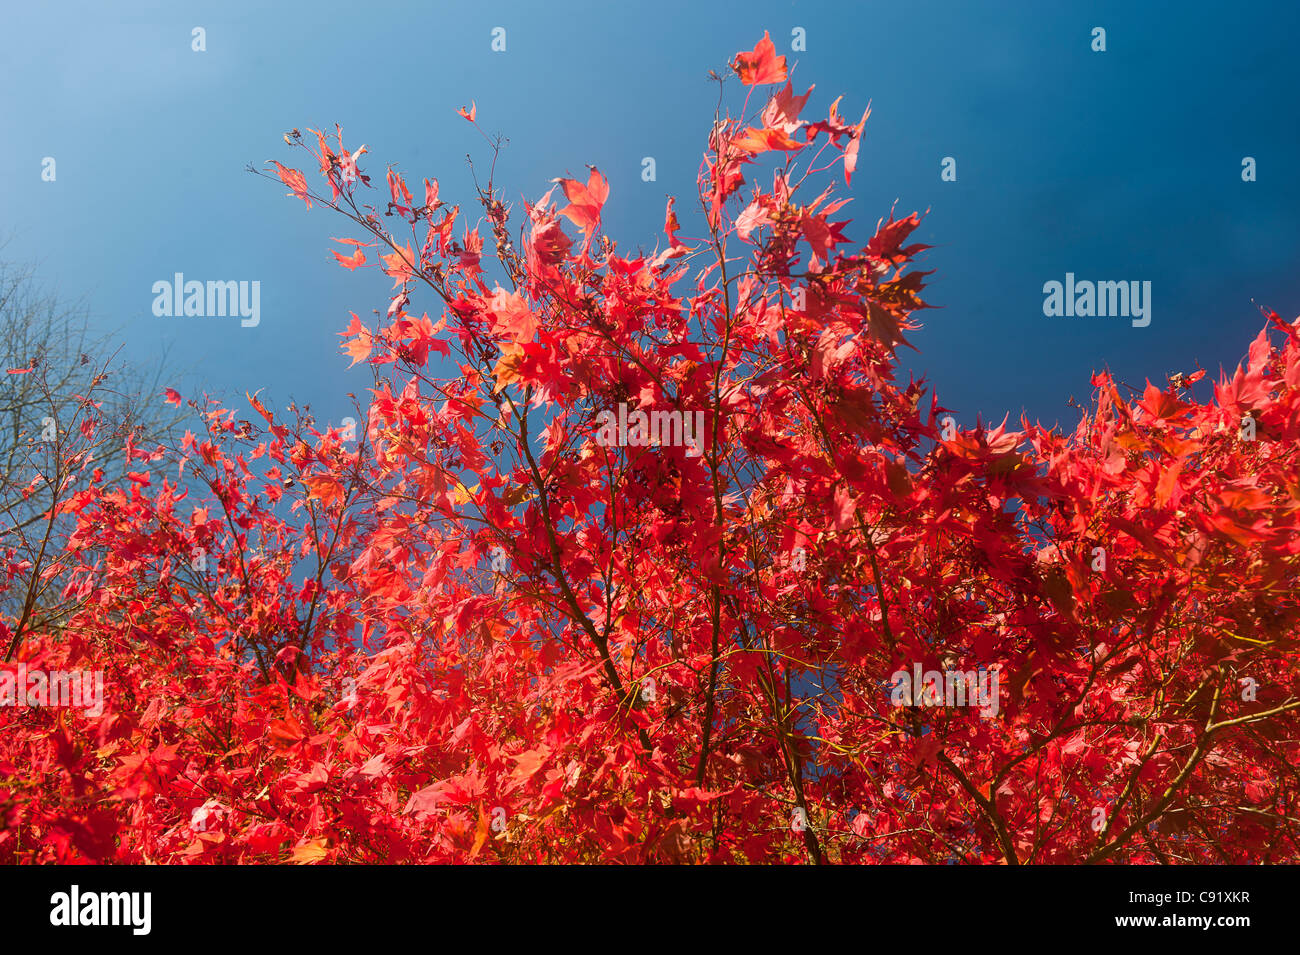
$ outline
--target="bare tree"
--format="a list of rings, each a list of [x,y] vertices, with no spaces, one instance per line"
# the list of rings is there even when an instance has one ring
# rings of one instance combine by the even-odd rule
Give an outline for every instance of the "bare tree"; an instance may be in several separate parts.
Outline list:
[[[72,523],[66,509],[69,498],[88,483],[95,469],[102,469],[104,483],[126,480],[127,470],[149,471],[148,462],[126,462],[125,451],[128,436],[137,447],[170,442],[173,430],[188,413],[161,400],[163,362],[148,372],[122,361],[109,336],[92,337],[84,305],[67,303],[40,288],[31,269],[0,262],[0,551],[18,571],[0,595],[0,617],[12,632],[0,649],[0,659],[10,659],[28,631],[54,628],[74,608],[60,597],[65,583],[60,572]]]

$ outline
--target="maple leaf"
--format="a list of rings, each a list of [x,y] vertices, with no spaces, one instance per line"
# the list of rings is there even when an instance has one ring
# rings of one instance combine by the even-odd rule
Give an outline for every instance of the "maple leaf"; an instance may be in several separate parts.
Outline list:
[[[291,854],[290,861],[300,865],[315,864],[327,858],[329,854],[328,840],[324,838],[317,838],[296,847]]]
[[[334,250],[330,250],[342,267],[353,270],[365,264],[366,260],[365,254],[358,248],[351,256],[345,256]]]
[[[1169,466],[1162,471],[1156,486],[1155,501],[1156,507],[1164,507],[1172,503],[1176,506],[1179,502],[1181,495],[1177,493],[1179,489],[1178,478],[1188,456],[1184,455],[1179,457]]]
[[[667,201],[665,215],[664,231],[668,238],[671,246],[678,246],[678,242],[676,234],[681,228],[676,214],[674,209],[675,197],[670,196]]]
[[[491,826],[491,819],[484,810],[480,808],[474,839],[468,857],[471,861],[476,858],[489,837]]]
[[[303,200],[309,208],[312,206],[305,177],[300,171],[286,167],[274,160],[267,160],[274,165],[281,180],[292,190],[292,194]]]
[[[356,336],[343,343],[342,350],[353,358],[349,368],[366,359],[370,356],[373,347],[370,332],[360,321],[356,313],[352,311],[351,315],[352,321],[341,336]]]
[[[270,424],[274,424],[274,420],[273,416],[260,401],[256,394],[250,395],[246,393],[246,397],[252,407]]]
[[[745,130],[743,135],[732,140],[733,144],[751,154],[757,154],[768,151],[777,150],[796,151],[802,149],[804,145],[790,138],[783,130],[771,128],[750,128]]]
[[[410,245],[408,242],[404,247],[398,248],[390,254],[381,254],[380,258],[384,262],[383,269],[384,273],[394,277],[394,287],[398,287],[411,280],[415,273],[414,263],[415,259]]]
[[[851,526],[851,522],[857,506],[848,488],[841,487],[836,489],[833,500],[832,526],[839,530]]]
[[[393,205],[406,212],[410,211],[413,201],[412,195],[400,174],[390,168],[388,171],[387,178],[390,189],[391,201]]]
[[[506,786],[507,791],[518,788],[532,779],[546,762],[547,754],[544,750],[529,750],[515,756],[516,768],[510,775],[510,783]]]
[[[303,741],[306,737],[306,731],[300,723],[292,716],[286,716],[285,718],[272,720],[268,730],[268,735],[274,745],[278,748],[286,748],[291,747]]]
[[[814,88],[810,86],[805,94],[794,97],[792,84],[788,82],[784,88],[773,94],[762,114],[762,120],[765,127],[778,130],[787,135],[792,134],[802,125],[798,118]]]
[[[609,186],[607,180],[601,176],[596,167],[591,166],[588,180],[585,185],[576,180],[564,178],[551,180],[561,185],[570,204],[560,210],[560,214],[567,217],[585,233],[591,233],[599,222],[601,209],[609,194]]]
[[[859,123],[855,125],[849,142],[844,150],[843,156],[845,179],[846,186],[851,184],[852,173],[856,170],[861,138],[871,109],[868,105]]]
[[[344,488],[341,482],[329,475],[313,475],[302,478],[303,483],[307,488],[310,496],[320,501],[326,507],[343,500]]]
[[[344,256],[336,250],[330,250],[341,266],[353,270],[366,263],[366,257],[361,248],[368,245],[357,240],[342,238],[336,238],[332,240],[354,246],[354,253],[350,256]]]
[[[900,316],[890,309],[880,305],[870,300],[867,304],[867,330],[876,340],[887,347],[892,355],[898,344],[902,344],[906,341],[902,333]]]
[[[785,57],[776,55],[773,42],[768,31],[765,31],[764,36],[752,51],[736,53],[732,66],[744,85],[754,85],[783,82],[787,78]]]
[[[882,219],[878,224],[876,233],[868,243],[866,249],[866,254],[896,266],[901,265],[917,253],[931,247],[919,243],[905,247],[901,244],[920,223],[920,216],[915,212],[902,219],[894,219],[892,209],[888,220]]]
[[[743,239],[748,239],[756,229],[770,223],[770,214],[765,205],[757,199],[745,208],[736,220],[737,234]]]
[[[489,304],[494,319],[493,328],[494,333],[504,335],[511,341],[517,344],[531,342],[536,334],[537,322],[524,297],[517,292],[510,292],[498,287],[495,291]]]

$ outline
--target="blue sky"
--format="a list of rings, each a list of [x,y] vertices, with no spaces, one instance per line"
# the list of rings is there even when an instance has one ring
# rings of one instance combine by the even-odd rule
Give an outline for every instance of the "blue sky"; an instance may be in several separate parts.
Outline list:
[[[797,91],[817,84],[805,115],[816,117],[841,93],[849,116],[873,102],[852,195],[853,239],[863,241],[888,208],[932,210],[916,237],[929,244],[930,310],[904,361],[933,384],[962,424],[1017,415],[1074,425],[1067,399],[1087,397],[1091,370],[1105,366],[1133,385],[1177,371],[1235,365],[1263,322],[1251,299],[1293,318],[1300,312],[1300,133],[1292,48],[1300,29],[1300,5],[1278,1],[1231,8],[1198,0],[1177,4],[997,2],[685,2],[283,3],[93,3],[9,5],[0,30],[0,236],[9,238],[3,257],[37,265],[43,284],[88,303],[96,328],[119,331],[129,356],[141,361],[167,347],[176,383],[233,397],[262,388],[281,407],[292,398],[334,421],[349,411],[344,392],[362,392],[370,378],[336,350],[349,313],[386,308],[388,278],[349,274],[332,263],[329,236],[351,235],[341,217],[284,197],[284,188],[244,171],[271,158],[302,166],[280,139],[291,128],[343,126],[345,146],[368,144],[375,185],[391,161],[412,181],[439,177],[443,199],[472,205],[465,154],[488,159],[482,139],[453,111],[475,99],[482,127],[510,138],[496,176],[513,202],[540,197],[554,177],[597,165],[612,183],[603,224],[624,250],[658,240],[666,194],[690,195],[716,96],[705,76],[769,31],[793,64]],[[261,281],[261,323],[244,329],[236,319],[155,317],[151,286],[177,272],[188,278]],[[1121,318],[1044,317],[1043,284],[1071,272],[1081,279],[1151,281],[1152,322],[1140,329]],[[656,157],[657,182],[641,181],[643,156]],[[1244,156],[1257,159],[1257,182],[1241,181]],[[506,28],[507,52],[491,51],[491,30]],[[957,182],[942,182],[939,163],[956,158]],[[1107,52],[1093,53],[1091,30],[1106,28]],[[790,52],[793,28],[806,30],[807,51]],[[206,52],[190,49],[195,26],[206,29]],[[55,182],[40,179],[46,156],[58,162]]]

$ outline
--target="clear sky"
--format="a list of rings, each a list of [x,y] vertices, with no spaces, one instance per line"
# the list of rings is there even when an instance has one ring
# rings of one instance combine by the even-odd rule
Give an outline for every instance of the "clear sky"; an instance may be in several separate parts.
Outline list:
[[[133,359],[169,348],[176,384],[236,396],[262,388],[281,408],[291,398],[336,421],[370,379],[336,350],[351,309],[366,318],[387,305],[388,278],[345,273],[328,254],[329,236],[354,235],[337,215],[284,197],[285,188],[244,171],[272,157],[302,167],[280,138],[287,129],[343,125],[345,146],[369,145],[361,166],[380,187],[390,161],[412,182],[437,176],[444,199],[472,207],[465,154],[487,159],[484,142],[454,109],[476,100],[481,126],[510,138],[496,177],[512,201],[539,198],[553,178],[597,165],[612,183],[604,226],[624,250],[659,239],[665,194],[690,196],[716,94],[706,76],[768,31],[793,65],[797,92],[817,84],[804,115],[816,118],[842,93],[849,116],[873,103],[854,184],[850,236],[863,242],[888,208],[932,210],[916,237],[935,246],[926,256],[933,305],[904,360],[929,379],[962,424],[1011,414],[1074,425],[1067,399],[1088,395],[1090,371],[1105,366],[1135,386],[1196,365],[1234,367],[1263,322],[1251,299],[1293,318],[1300,312],[1300,122],[1294,49],[1300,30],[1300,4],[1286,0],[1250,4],[952,0],[821,2],[594,2],[518,0],[507,2],[32,2],[0,1],[0,229],[6,258],[36,264],[44,284],[88,303],[97,328],[119,330]],[[261,281],[261,324],[244,329],[237,319],[155,317],[152,285],[178,272],[190,279]],[[1079,279],[1151,281],[1151,324],[1137,329],[1127,319],[1046,317],[1043,286],[1069,272]],[[644,156],[656,157],[657,182],[640,179]],[[941,160],[955,158],[957,181],[941,181]],[[506,29],[506,52],[491,51],[492,29]],[[1242,182],[1242,159],[1256,159],[1257,181]],[[1093,52],[1093,27],[1106,29],[1106,52]],[[194,27],[206,30],[206,52],[191,50]],[[43,158],[56,159],[56,181],[42,181]],[[790,51],[795,27],[806,32],[806,51]]]

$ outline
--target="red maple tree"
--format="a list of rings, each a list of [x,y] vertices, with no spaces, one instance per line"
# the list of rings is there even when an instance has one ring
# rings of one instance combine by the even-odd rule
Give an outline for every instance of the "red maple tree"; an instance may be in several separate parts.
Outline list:
[[[733,63],[747,94],[739,118],[718,115],[698,174],[698,226],[688,235],[669,199],[660,250],[622,253],[600,227],[610,183],[596,168],[515,211],[493,181],[477,186],[478,222],[389,168],[386,201],[366,203],[370,183],[338,133],[285,136],[311,154],[328,189],[315,191],[301,171],[274,163],[293,196],[343,215],[357,231],[334,256],[349,270],[377,265],[395,282],[386,317],[371,327],[353,315],[342,348],[376,377],[353,434],[292,408],[284,418],[251,396],[258,423],[210,400],[192,403],[202,427],[178,448],[131,446],[128,458],[152,465],[126,487],[106,485],[87,454],[65,468],[83,481],[58,507],[75,526],[68,549],[39,563],[6,560],[8,587],[59,582],[58,606],[0,622],[7,671],[104,671],[103,709],[0,705],[0,861],[121,862],[1296,862],[1300,535],[1300,326],[1270,314],[1244,365],[1198,397],[1199,372],[1134,392],[1099,373],[1093,404],[1071,434],[1032,425],[958,428],[921,381],[898,381],[896,355],[923,304],[916,215],[884,218],[863,247],[849,240],[837,178],[849,186],[867,117],[809,120],[768,37]],[[982,707],[925,691],[898,693],[900,673],[978,674]]]

